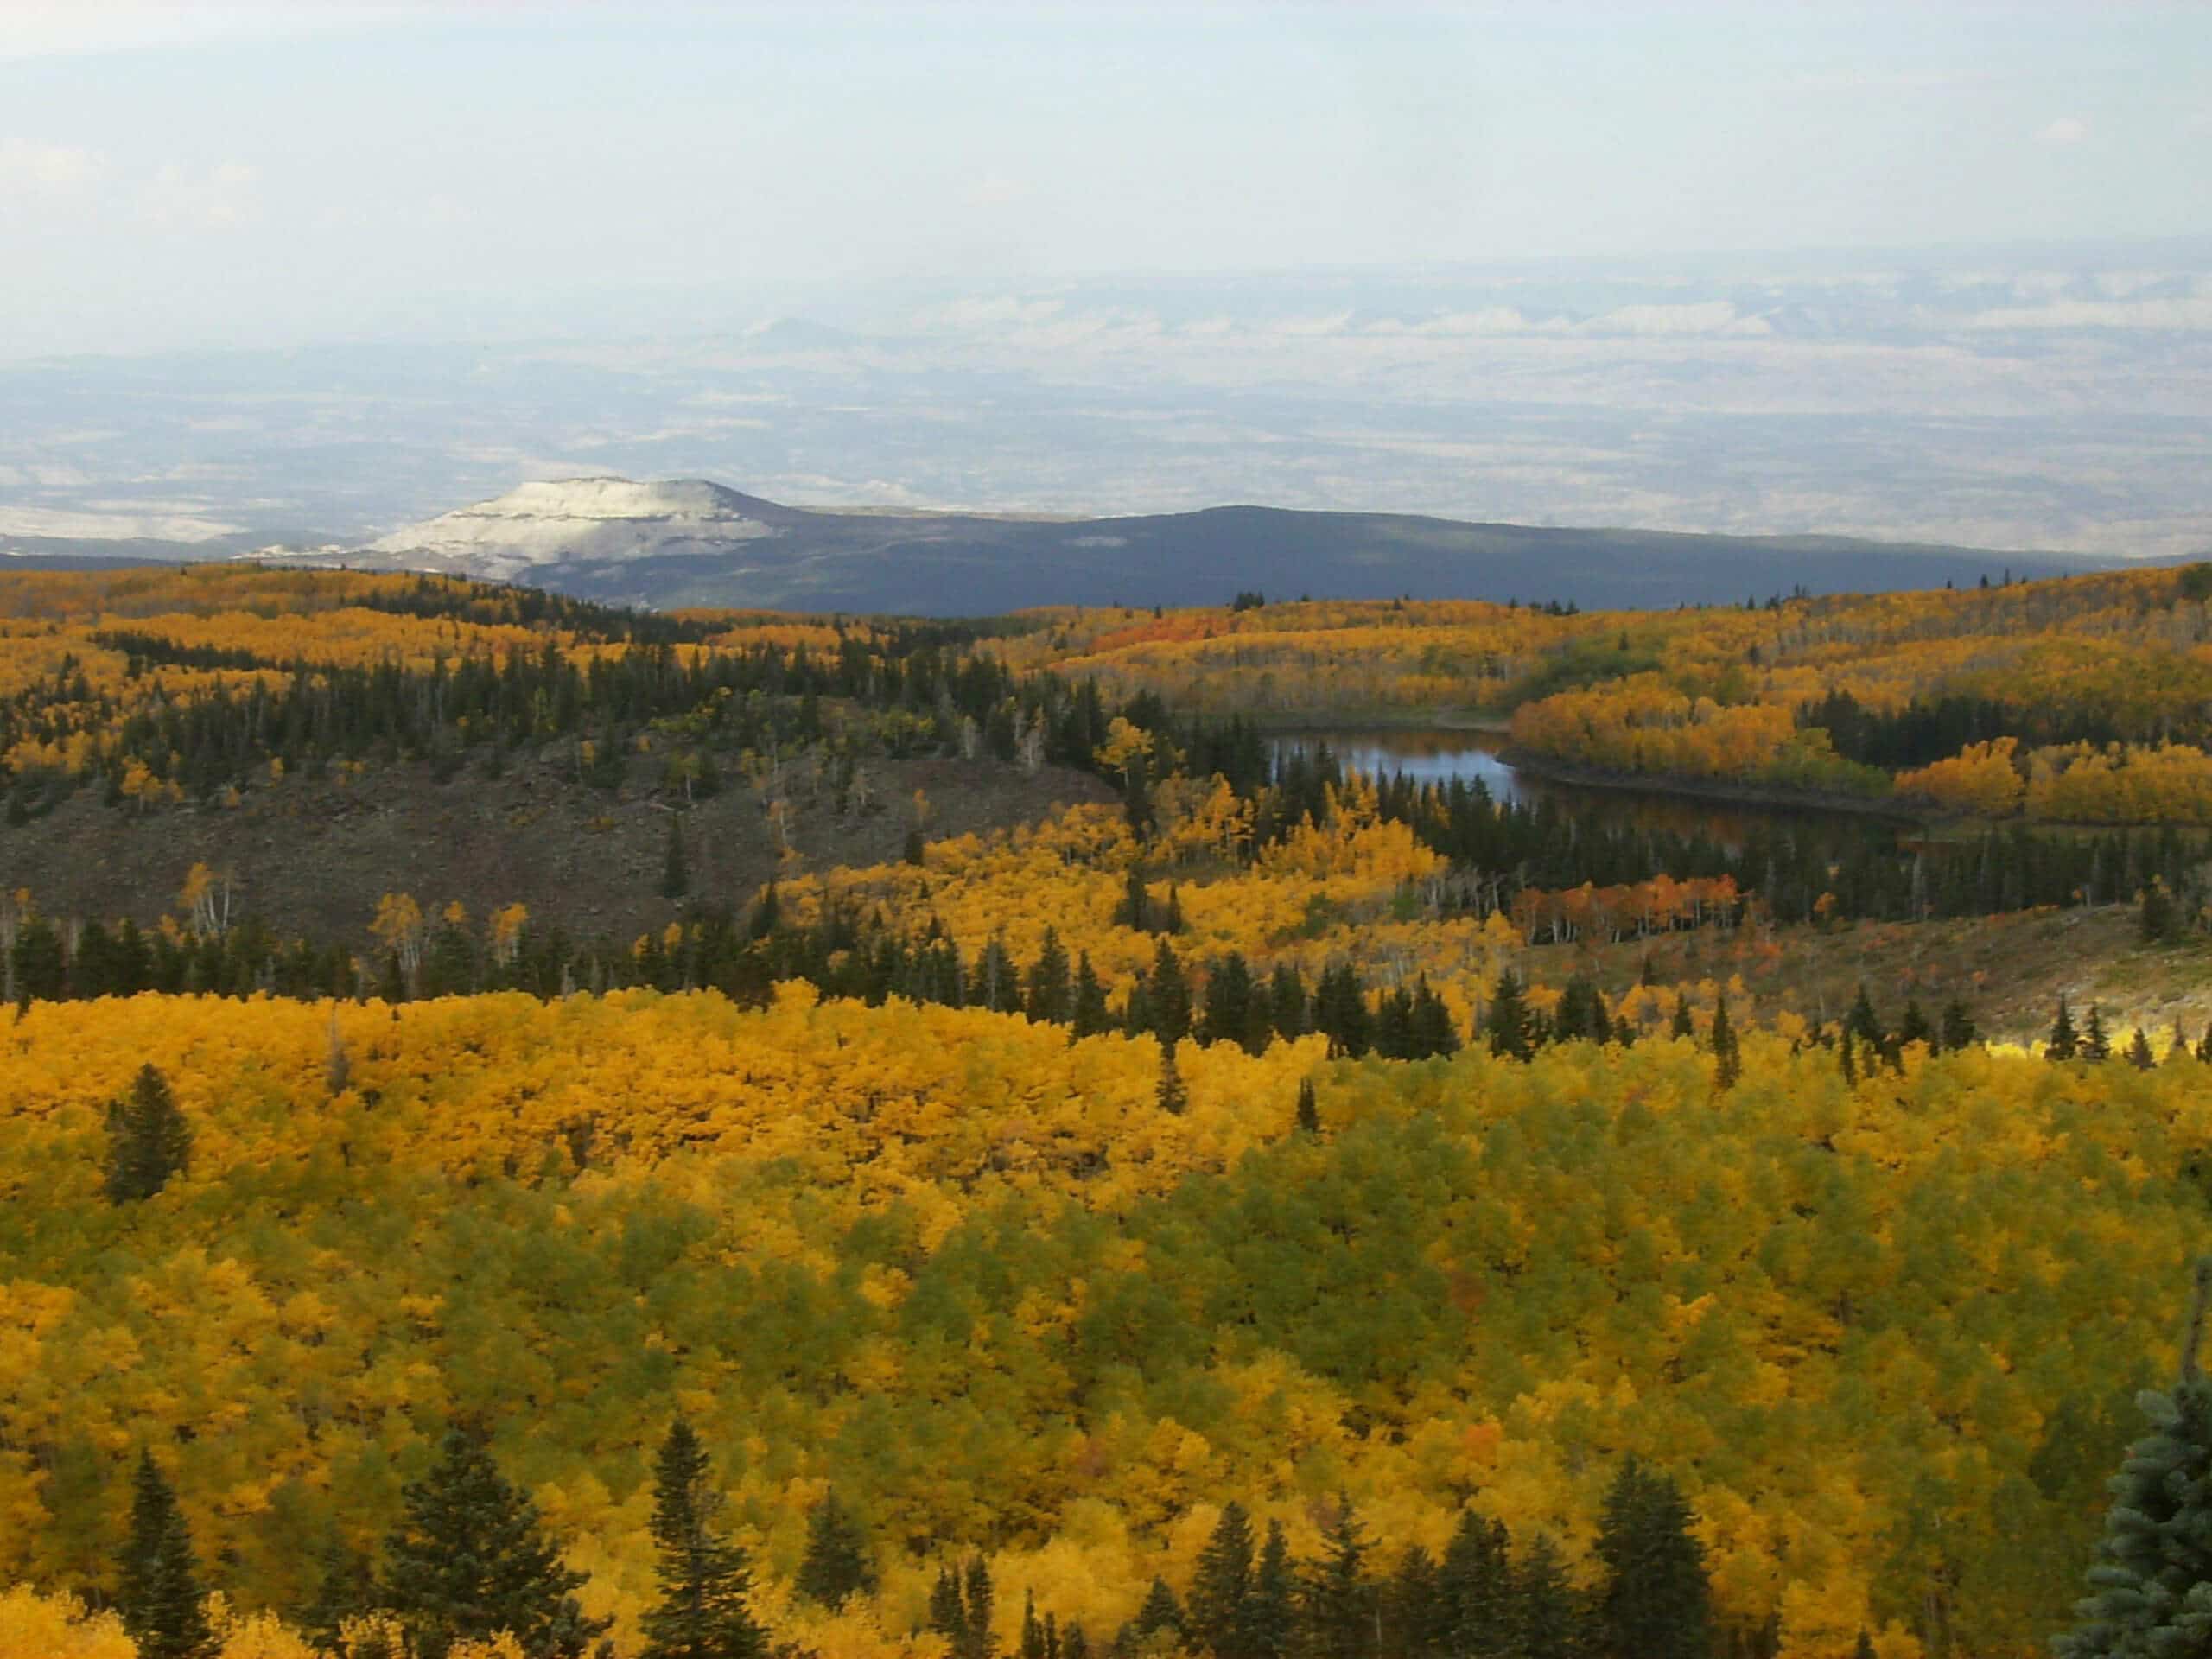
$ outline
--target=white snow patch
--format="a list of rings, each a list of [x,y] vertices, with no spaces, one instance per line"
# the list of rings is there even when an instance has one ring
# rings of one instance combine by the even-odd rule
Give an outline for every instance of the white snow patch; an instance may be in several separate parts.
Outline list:
[[[537,566],[578,562],[624,562],[652,557],[709,556],[728,552],[734,544],[773,537],[775,527],[748,516],[745,497],[702,480],[635,481],[613,475],[529,481],[500,497],[403,528],[373,543],[363,551],[378,560],[457,571],[494,580],[511,580]]]
[[[196,543],[236,533],[240,526],[185,514],[156,512],[80,512],[0,505],[0,535],[79,540],[120,540],[145,539]]]

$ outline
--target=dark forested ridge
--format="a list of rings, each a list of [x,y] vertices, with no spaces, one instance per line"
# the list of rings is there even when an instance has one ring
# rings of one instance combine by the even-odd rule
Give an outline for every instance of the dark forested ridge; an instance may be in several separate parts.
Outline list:
[[[1050,520],[952,513],[844,512],[785,507],[715,486],[707,487],[768,532],[726,549],[597,559],[532,550],[528,581],[563,593],[656,607],[728,606],[957,616],[1058,605],[1198,605],[1241,589],[1325,598],[1383,593],[1427,599],[1559,598],[1588,608],[1726,602],[1787,582],[1820,593],[1963,585],[2005,571],[2040,576],[2091,568],[2080,557],[1819,536],[1763,537],[1480,523],[1402,515],[1228,505],[1182,513]],[[321,556],[363,568],[405,569],[416,563],[469,575],[471,554],[401,550]]]

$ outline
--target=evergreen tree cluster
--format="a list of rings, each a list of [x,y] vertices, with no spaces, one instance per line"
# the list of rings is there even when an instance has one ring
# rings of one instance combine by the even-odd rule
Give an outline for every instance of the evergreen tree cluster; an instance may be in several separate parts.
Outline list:
[[[2077,1028],[2068,997],[2061,994],[2044,1046],[2044,1058],[2056,1064],[2072,1060],[2100,1065],[2113,1058],[2114,1047],[2100,1007],[2092,1003],[2083,1024]],[[2192,1058],[2212,1065],[2212,1024],[2192,1047],[2183,1028],[2176,1023],[2168,1052],[2171,1058]],[[2146,1031],[2137,1026],[2120,1054],[2137,1068],[2148,1070],[2159,1060]]]
[[[22,745],[58,744],[79,728],[107,735],[102,777],[111,803],[120,802],[126,756],[195,801],[256,783],[277,760],[286,772],[316,779],[340,761],[423,760],[447,778],[475,756],[492,772],[518,751],[590,741],[593,758],[577,766],[582,780],[610,787],[623,782],[630,737],[653,726],[695,747],[710,783],[715,751],[790,752],[830,736],[824,700],[842,705],[844,728],[894,755],[961,752],[963,724],[999,760],[1014,761],[1033,734],[1039,758],[1087,771],[1113,717],[1093,682],[1071,686],[1050,673],[1018,674],[975,645],[993,631],[988,625],[881,625],[845,632],[834,650],[761,642],[684,650],[730,631],[725,620],[659,618],[536,594],[505,601],[459,583],[434,583],[352,599],[364,607],[474,622],[489,614],[573,634],[577,646],[461,654],[422,670],[388,661],[365,669],[270,660],[242,650],[179,644],[144,631],[104,633],[96,641],[126,654],[128,679],[158,683],[164,668],[253,675],[202,697],[136,696],[95,690],[73,657],[0,702],[0,754]],[[37,769],[0,775],[11,823],[44,815],[86,779]],[[1132,709],[1165,720],[1154,699]]]
[[[1711,1595],[1702,1549],[1690,1531],[1692,1516],[1672,1480],[1631,1461],[1620,1471],[1607,1497],[1596,1543],[1602,1580],[1588,1596],[1574,1589],[1556,1543],[1540,1535],[1517,1552],[1503,1525],[1466,1508],[1440,1560],[1414,1545],[1385,1571],[1349,1502],[1339,1497],[1326,1521],[1319,1557],[1303,1563],[1292,1559],[1281,1523],[1271,1522],[1262,1541],[1241,1503],[1226,1503],[1193,1573],[1185,1603],[1157,1580],[1140,1613],[1113,1643],[1113,1652],[1130,1654],[1163,1629],[1211,1659],[1707,1659],[1715,1647]]]
[[[2212,734],[2204,709],[2168,705],[2157,707],[2145,720],[2124,720],[2110,707],[2088,707],[2062,697],[2032,704],[1955,693],[1927,700],[1917,696],[1894,709],[1869,708],[1842,689],[1799,706],[1795,714],[1799,728],[1826,730],[1837,753],[1847,760],[1892,772],[1917,768],[1959,753],[1967,746],[2013,735],[2024,749],[2087,741],[2100,747],[2115,743],[2172,741],[2203,746]]]
[[[384,1543],[380,1563],[333,1536],[319,1552],[321,1573],[315,1597],[300,1616],[309,1638],[332,1651],[347,1650],[348,1631],[387,1618],[399,1628],[407,1659],[442,1659],[457,1643],[510,1635],[528,1659],[610,1659],[609,1621],[585,1616],[575,1595],[588,1580],[564,1567],[531,1499],[501,1473],[482,1427],[458,1422],[445,1433],[429,1471],[403,1491],[404,1516]],[[677,1420],[655,1458],[651,1532],[656,1549],[658,1600],[644,1615],[639,1659],[768,1659],[769,1639],[750,1609],[751,1566],[716,1522],[720,1503],[705,1451],[687,1422]],[[129,1536],[118,1559],[113,1599],[143,1659],[206,1659],[215,1642],[205,1617],[203,1577],[177,1497],[149,1453],[143,1453],[135,1476]],[[800,1579],[801,1592],[825,1601],[874,1588],[874,1575],[850,1523],[830,1499],[817,1511]]]
[[[1466,1508],[1440,1561],[1414,1545],[1384,1573],[1349,1501],[1335,1501],[1315,1560],[1294,1560],[1280,1521],[1260,1537],[1242,1503],[1227,1502],[1196,1565],[1185,1602],[1160,1580],[1107,1650],[1128,1656],[1160,1635],[1217,1659],[1703,1659],[1713,1651],[1713,1612],[1705,1563],[1688,1507],[1672,1480],[1630,1460],[1605,1498],[1596,1544],[1603,1580],[1590,1596],[1573,1588],[1555,1545],[1540,1535],[1518,1557],[1504,1527]],[[481,1427],[458,1422],[443,1435],[434,1464],[404,1491],[404,1514],[376,1561],[333,1538],[321,1552],[321,1579],[302,1620],[310,1638],[336,1649],[348,1629],[379,1616],[397,1624],[410,1659],[442,1659],[457,1643],[509,1633],[529,1659],[610,1656],[606,1622],[584,1616],[575,1595],[587,1580],[565,1567],[530,1497],[502,1475]],[[657,1599],[642,1618],[639,1659],[769,1659],[769,1637],[750,1609],[751,1564],[721,1528],[710,1462],[696,1434],[681,1417],[670,1428],[654,1460],[651,1530],[656,1553]],[[118,1559],[113,1599],[144,1659],[202,1659],[213,1650],[202,1574],[179,1501],[150,1453],[142,1454],[134,1478],[129,1536]],[[871,1552],[857,1522],[832,1493],[813,1509],[795,1587],[801,1598],[832,1608],[877,1587]],[[953,1659],[995,1659],[995,1587],[985,1558],[976,1554],[940,1567],[928,1602],[928,1627],[945,1639]],[[1089,1659],[1090,1639],[1079,1624],[1038,1609],[1026,1599],[1018,1659]]]

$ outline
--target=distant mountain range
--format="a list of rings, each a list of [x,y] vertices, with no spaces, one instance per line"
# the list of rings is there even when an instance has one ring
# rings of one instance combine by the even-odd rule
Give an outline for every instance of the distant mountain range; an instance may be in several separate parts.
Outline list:
[[[433,571],[531,584],[580,596],[658,608],[708,606],[937,615],[980,615],[1049,604],[1217,604],[1246,589],[1275,597],[1459,597],[1571,601],[1585,608],[1743,601],[1803,587],[1813,592],[1889,590],[2074,572],[2109,563],[2074,555],[2018,553],[1821,536],[1751,537],[1471,523],[1419,516],[1228,506],[1170,514],[1077,520],[950,512],[818,511],[786,506],[702,480],[645,481],[604,476],[527,483],[500,497],[412,524],[361,547],[264,548],[243,556],[289,563]],[[87,553],[125,558],[241,556],[235,543],[184,547],[141,543],[16,545],[15,563],[82,563]]]

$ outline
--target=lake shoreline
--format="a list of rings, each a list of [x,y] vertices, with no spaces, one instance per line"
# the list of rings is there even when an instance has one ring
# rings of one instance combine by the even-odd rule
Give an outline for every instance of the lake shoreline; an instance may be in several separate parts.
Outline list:
[[[1926,830],[1958,820],[1888,800],[1671,774],[1626,773],[1588,766],[1509,745],[1496,751],[1500,762],[1536,779],[1568,786],[1804,813],[1847,815]]]

